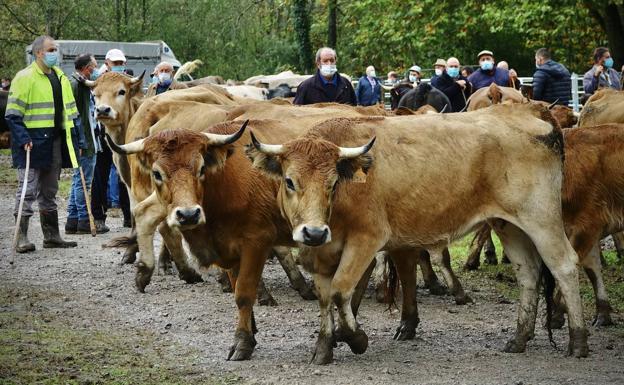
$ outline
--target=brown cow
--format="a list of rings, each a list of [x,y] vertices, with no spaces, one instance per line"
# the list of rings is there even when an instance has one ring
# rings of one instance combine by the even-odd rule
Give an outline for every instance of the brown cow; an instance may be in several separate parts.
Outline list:
[[[473,93],[468,100],[467,111],[472,111],[487,107],[492,105],[504,103],[522,103],[526,100],[522,94],[514,88],[498,86],[493,82],[489,87],[485,87],[478,90]]]
[[[412,247],[426,247],[437,259],[449,242],[467,233],[484,220],[489,220],[505,246],[514,265],[521,289],[517,332],[504,349],[508,352],[522,352],[533,335],[537,311],[537,289],[543,261],[559,284],[568,309],[570,328],[569,354],[579,357],[588,355],[587,331],[584,323],[578,285],[577,256],[565,235],[561,218],[562,136],[556,121],[544,122],[550,115],[544,107],[526,104],[521,106],[494,106],[486,110],[463,114],[427,115],[419,118],[363,119],[335,119],[319,124],[304,136],[281,145],[265,145],[254,139],[254,150],[248,152],[255,165],[280,181],[278,201],[283,214],[292,228],[292,238],[304,248],[304,266],[313,272],[321,309],[321,327],[313,360],[317,364],[332,362],[334,337],[348,343],[354,353],[364,353],[368,344],[368,337],[358,325],[350,305],[355,285],[379,249],[391,250],[408,301],[404,300],[402,321],[398,334],[406,333],[418,323]],[[339,321],[335,335],[332,314],[333,305],[338,307]],[[372,138],[369,143],[361,147],[344,147],[363,143]]]
[[[615,123],[624,123],[624,91],[619,91],[609,88],[604,88],[595,92],[587,101],[584,105],[579,118],[579,127],[593,126],[602,124]]]
[[[201,266],[215,264],[226,269],[238,269],[239,273],[235,287],[235,297],[239,312],[239,320],[234,343],[227,358],[234,360],[249,359],[256,343],[254,336],[256,331],[252,310],[258,284],[265,261],[275,245],[294,246],[287,223],[281,216],[275,199],[278,183],[254,169],[245,157],[242,144],[233,142],[243,134],[245,124],[240,128],[240,122],[229,122],[213,126],[202,133],[188,130],[167,130],[119,147],[112,144],[114,150],[126,154],[135,154],[142,167],[150,171],[155,189],[148,198],[138,203],[134,208],[139,246],[141,250],[135,282],[139,290],[143,291],[150,280],[154,267],[153,234],[159,224],[164,220],[168,227],[179,230]],[[258,134],[267,140],[282,138],[294,138],[299,131],[280,122],[267,120],[249,122]],[[168,239],[170,232],[165,232],[163,236],[168,244],[181,245]],[[173,256],[182,255],[182,250],[170,250]]]

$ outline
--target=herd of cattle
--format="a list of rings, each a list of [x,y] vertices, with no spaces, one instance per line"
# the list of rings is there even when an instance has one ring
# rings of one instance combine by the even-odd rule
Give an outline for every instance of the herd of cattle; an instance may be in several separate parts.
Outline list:
[[[142,79],[107,72],[95,81],[84,81],[95,93],[97,119],[104,124],[119,174],[129,189],[134,219],[133,233],[112,243],[127,247],[123,260],[137,265],[135,284],[144,293],[155,269],[154,234],[158,229],[164,244],[157,260],[164,269],[172,259],[181,278],[189,283],[201,281],[201,276],[188,262],[183,239],[199,266],[219,266],[229,272],[238,309],[238,322],[228,360],[247,360],[254,351],[256,327],[253,312],[265,260],[275,253],[302,297],[319,299],[321,322],[313,360],[317,365],[332,362],[335,342],[345,341],[354,353],[363,354],[369,339],[356,320],[360,300],[380,251],[394,263],[402,288],[402,313],[395,340],[413,339],[419,322],[416,294],[416,266],[421,265],[426,283],[432,290],[440,285],[429,261],[437,263],[458,304],[470,301],[452,270],[447,245],[482,226],[490,226],[499,237],[514,268],[520,288],[517,330],[505,347],[506,352],[522,352],[535,332],[539,287],[544,280],[549,312],[556,313],[550,323],[562,327],[563,313],[567,313],[570,356],[588,356],[588,334],[582,311],[577,265],[584,267],[596,294],[596,325],[610,324],[610,308],[601,273],[599,240],[624,228],[624,123],[624,92],[601,90],[589,99],[578,120],[569,108],[529,101],[514,89],[492,85],[471,96],[468,112],[441,114],[426,107],[416,112],[403,108],[391,113],[380,107],[356,107],[334,104],[294,106],[285,98],[263,101],[233,95],[224,88],[206,83],[144,99],[141,89]],[[316,293],[311,292],[297,269],[290,248],[298,248],[297,261],[313,275]]]

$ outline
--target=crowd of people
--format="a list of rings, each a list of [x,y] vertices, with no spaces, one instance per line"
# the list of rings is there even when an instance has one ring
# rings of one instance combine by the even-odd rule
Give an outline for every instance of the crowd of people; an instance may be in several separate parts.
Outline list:
[[[121,50],[111,48],[100,68],[93,54],[85,53],[77,56],[74,63],[76,74],[71,80],[59,67],[58,44],[50,36],[39,36],[32,44],[33,63],[16,74],[15,79],[3,78],[0,86],[9,93],[5,117],[11,132],[13,166],[18,169],[18,185],[14,214],[17,222],[21,188],[27,180],[27,188],[20,220],[17,251],[22,253],[36,250],[27,235],[34,202],[38,203],[45,248],[77,247],[77,242],[63,240],[59,231],[56,197],[61,168],[74,168],[67,209],[66,234],[87,234],[91,232],[86,195],[90,194],[90,202],[96,233],[104,233],[109,231],[106,221],[108,209],[120,207],[124,217],[123,226],[131,227],[131,216],[127,191],[116,172],[110,149],[104,139],[105,127],[97,121],[94,95],[91,90],[81,79],[95,80],[105,72],[112,72],[133,75]],[[373,66],[368,66],[354,89],[350,81],[338,72],[336,50],[324,46],[316,52],[316,74],[299,84],[293,103],[299,105],[328,102],[367,106],[382,103],[382,91],[404,85],[401,89],[417,88],[421,84],[423,71],[419,65],[411,66],[403,80],[392,70],[382,82]],[[515,71],[504,61],[496,62],[493,51],[483,50],[476,55],[479,67],[462,66],[458,58],[438,59],[433,63],[434,73],[429,83],[445,94],[450,102],[450,112],[462,111],[472,93],[493,83],[518,89],[521,84]],[[554,61],[549,49],[541,48],[535,52],[535,72],[533,76],[532,99],[567,105],[570,98],[570,73],[562,64]],[[622,89],[622,75],[613,68],[613,60],[607,48],[599,47],[593,51],[594,66],[583,76],[584,93],[589,96],[602,87]],[[179,89],[188,87],[174,79],[174,67],[169,63],[164,62],[155,67],[146,96],[154,96],[172,89]],[[27,157],[30,157],[30,166],[26,172]],[[82,178],[88,190],[84,191]]]
[[[11,131],[12,155],[13,167],[18,169],[18,185],[14,214],[17,222],[20,193],[25,182],[27,187],[20,219],[16,251],[23,253],[35,250],[35,246],[28,238],[29,221],[33,214],[33,203],[37,200],[44,239],[43,248],[69,248],[78,246],[76,241],[64,241],[60,234],[56,197],[61,168],[74,168],[67,208],[66,234],[90,234],[91,229],[85,193],[91,197],[90,202],[96,233],[106,233],[111,229],[106,225],[107,213],[110,209],[120,208],[123,213],[123,227],[131,227],[131,216],[127,190],[117,174],[108,145],[104,139],[105,127],[97,121],[94,94],[82,79],[95,80],[107,71],[132,75],[132,71],[126,67],[127,59],[120,49],[112,49],[107,52],[104,62],[100,68],[93,54],[87,53],[78,55],[74,62],[75,76],[70,79],[58,66],[60,60],[57,43],[50,36],[39,36],[32,44],[33,63],[16,74],[15,79],[2,79],[2,88],[9,91],[5,118]],[[170,89],[187,88],[173,80],[173,67],[168,63],[159,63],[152,75],[153,80],[148,90],[148,95],[157,95]],[[30,164],[26,175],[26,158],[30,157]],[[83,177],[87,192],[83,187]]]
[[[327,47],[317,50],[316,57],[317,72],[314,76],[301,84],[297,91],[294,104],[307,104],[323,102],[334,102],[365,106],[369,106],[381,103],[383,91],[394,87],[410,85],[402,88],[404,92],[421,84],[423,70],[416,64],[409,68],[404,79],[400,79],[398,73],[394,71],[389,72],[385,81],[377,77],[375,66],[368,66],[354,89],[346,77],[341,76],[337,70],[337,56],[334,49]],[[438,59],[433,63],[434,73],[430,80],[430,84],[441,91],[449,98],[453,112],[463,111],[467,100],[474,91],[494,84],[519,89],[522,84],[516,71],[505,61],[497,62],[492,51],[483,50],[477,54],[478,69],[467,66],[462,67],[458,58]],[[571,78],[569,70],[562,64],[554,60],[550,51],[544,47],[535,52],[535,68],[532,85],[532,99],[564,105],[568,105],[571,97]],[[613,69],[613,60],[608,48],[599,47],[594,50],[593,57],[594,66],[583,76],[583,86],[586,98],[593,94],[598,88],[607,87],[618,90],[622,89],[622,74]]]

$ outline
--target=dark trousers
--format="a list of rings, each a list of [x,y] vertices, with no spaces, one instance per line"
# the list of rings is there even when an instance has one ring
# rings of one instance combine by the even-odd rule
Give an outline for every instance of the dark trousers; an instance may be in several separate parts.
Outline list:
[[[129,196],[126,186],[118,175],[119,191],[119,202],[123,215],[125,221],[127,222],[131,220],[131,212],[130,207]]]
[[[104,151],[97,153],[96,167],[95,168],[93,177],[91,202],[93,217],[97,220],[106,220],[106,212],[108,208],[107,197],[108,182],[109,174],[112,162],[112,153],[105,141],[102,146]]]

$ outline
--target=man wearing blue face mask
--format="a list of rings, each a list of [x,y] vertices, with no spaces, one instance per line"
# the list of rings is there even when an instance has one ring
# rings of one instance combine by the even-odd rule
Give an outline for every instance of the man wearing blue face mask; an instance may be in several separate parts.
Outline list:
[[[616,70],[612,68],[614,63],[608,48],[602,47],[598,47],[593,52],[594,66],[589,71],[585,73],[583,80],[583,86],[586,95],[590,95],[600,88],[612,88],[618,90],[621,88],[619,76]]]
[[[356,105],[356,97],[355,92],[349,80],[339,74],[336,67],[337,58],[336,53],[332,48],[324,47],[318,50],[316,54],[316,60],[317,70],[316,74],[303,82],[298,87],[293,104],[300,105],[328,102],[333,102],[354,105]]]
[[[509,71],[502,68],[497,68],[495,64],[495,60],[492,52],[488,50],[482,50],[477,56],[480,69],[472,73],[468,79],[473,87],[473,92],[481,88],[490,86],[490,84],[494,83],[500,86],[509,86]]]
[[[37,201],[44,238],[43,248],[60,248],[77,247],[76,243],[63,240],[59,234],[56,196],[61,168],[78,168],[76,148],[77,132],[80,128],[80,122],[70,82],[67,77],[57,65],[59,61],[58,47],[54,39],[48,36],[38,36],[32,44],[32,54],[36,59],[31,65],[17,73],[10,87],[5,116],[6,120],[11,132],[13,167],[17,168],[18,186],[14,214],[17,219],[21,188],[25,180],[28,181],[20,223],[16,223],[19,229],[16,251],[22,253],[34,251],[36,246],[28,240],[27,235],[30,218],[33,214],[33,203]],[[25,170],[27,151],[30,151],[30,167],[27,175]]]
[[[460,74],[460,63],[458,59],[454,57],[450,57],[446,62],[444,59],[438,59],[434,65],[435,74],[431,79],[431,85],[443,92],[449,99],[451,103],[448,112],[458,112],[463,110],[472,88],[467,79]]]
[[[105,63],[108,71],[119,73],[125,73],[126,69],[126,58],[124,54],[121,50],[117,49],[112,49],[107,52],[105,59]]]
[[[188,88],[185,84],[178,82],[174,79],[174,69],[171,63],[165,62],[160,62],[156,67],[154,71],[154,79],[156,79],[149,87],[145,96],[148,97],[160,94],[169,90],[180,89],[184,89]]]

